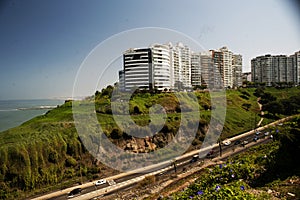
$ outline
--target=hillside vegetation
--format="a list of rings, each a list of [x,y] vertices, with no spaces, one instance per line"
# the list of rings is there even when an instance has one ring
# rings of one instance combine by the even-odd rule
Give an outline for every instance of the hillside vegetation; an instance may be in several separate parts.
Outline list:
[[[73,120],[72,105],[72,101],[67,101],[66,103],[48,112],[44,115],[36,117],[19,126],[0,133],[0,199],[22,199],[36,193],[40,193],[56,189],[60,189],[78,183],[110,175],[117,172],[100,163],[89,154],[83,145],[77,133]],[[179,106],[178,100],[174,94],[170,93],[151,93],[137,92],[130,98],[130,110],[131,118],[139,125],[147,125],[150,123],[149,110],[153,104],[159,104],[164,107],[167,116],[165,125],[152,139],[152,149],[144,149],[145,152],[163,147],[177,133],[178,127],[181,121],[181,109],[190,115],[190,121],[183,123],[184,130],[188,130],[190,124],[199,124],[199,126],[196,137],[191,147],[200,145],[204,138],[210,121],[211,110],[216,108],[211,106],[210,97],[209,93],[201,91],[194,93],[200,106],[200,117],[189,111],[194,109],[188,107],[197,105],[187,103],[182,105],[185,108]],[[222,139],[229,137],[254,128],[256,122],[260,119],[257,98],[254,94],[257,90],[253,88],[251,89],[227,90],[226,94],[227,108],[225,125],[222,131]],[[113,87],[109,86],[100,92],[96,92],[94,96],[85,100],[75,103],[81,106],[88,104],[95,104],[95,108],[99,123],[106,135],[118,146],[123,147],[128,141],[132,141],[132,137],[122,131],[116,124],[112,116],[111,103],[111,96]],[[276,96],[277,100],[289,98],[294,95],[299,95],[299,88],[292,88],[278,91],[274,89],[266,89],[265,92],[268,91]],[[189,93],[180,93],[183,102],[188,99]],[[132,145],[128,150],[134,152],[136,146]],[[284,117],[283,113],[275,115],[278,117]],[[123,98],[121,92],[116,98]],[[265,119],[266,123],[272,120],[274,119]],[[120,115],[124,111],[118,110]],[[143,145],[137,142],[137,145]]]
[[[286,122],[283,126],[274,128],[270,131],[274,136],[274,140],[269,143],[254,147],[247,151],[228,160],[224,163],[204,170],[199,173],[196,181],[182,191],[175,193],[163,199],[174,199],[178,200],[191,199],[275,199],[299,199],[300,193],[300,164],[297,156],[300,152],[300,118],[298,117],[289,122]]]

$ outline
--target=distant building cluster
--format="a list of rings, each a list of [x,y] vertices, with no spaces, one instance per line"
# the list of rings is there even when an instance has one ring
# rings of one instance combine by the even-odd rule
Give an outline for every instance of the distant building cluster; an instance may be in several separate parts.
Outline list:
[[[203,86],[211,88],[221,87],[228,88],[238,87],[242,85],[242,55],[233,54],[227,47],[223,47],[217,50],[212,50],[205,52],[193,52],[188,46],[178,43],[175,45],[169,44],[154,44],[146,48],[134,48],[126,50],[123,55],[123,69],[119,73],[119,86],[121,90],[130,91],[137,89],[143,89],[150,90],[154,89],[161,90],[180,90],[191,90],[191,89]]]
[[[299,85],[300,81],[300,51],[293,54],[289,56],[285,55],[272,55],[268,54],[263,56],[259,56],[251,60],[251,70],[252,82],[259,83],[264,83],[268,86],[279,86],[283,84],[294,85]]]

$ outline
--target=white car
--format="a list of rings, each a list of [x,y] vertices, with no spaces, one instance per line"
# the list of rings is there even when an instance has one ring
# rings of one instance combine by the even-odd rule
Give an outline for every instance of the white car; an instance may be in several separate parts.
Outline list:
[[[102,180],[99,180],[96,182],[95,183],[96,186],[98,186],[106,183],[106,180],[104,179],[100,179]]]
[[[108,180],[108,183],[111,187],[111,185],[115,185],[117,183],[113,180]]]
[[[269,135],[269,132],[265,132],[264,135],[267,136]]]
[[[223,143],[226,147],[227,146],[231,144],[231,141],[229,140],[225,140],[227,141],[223,141]]]

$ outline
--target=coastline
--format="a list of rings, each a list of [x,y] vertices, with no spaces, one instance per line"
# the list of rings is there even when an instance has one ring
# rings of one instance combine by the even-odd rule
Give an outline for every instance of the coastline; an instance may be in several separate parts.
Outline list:
[[[45,114],[48,111],[55,108],[59,105],[62,105],[64,102],[64,100],[58,99],[32,99],[30,100],[0,100],[0,132],[2,132],[20,125],[25,122],[37,116]]]

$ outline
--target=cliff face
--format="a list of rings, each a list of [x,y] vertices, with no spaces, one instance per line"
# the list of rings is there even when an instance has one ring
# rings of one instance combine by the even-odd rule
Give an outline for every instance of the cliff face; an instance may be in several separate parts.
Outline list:
[[[122,140],[118,142],[117,143],[118,146],[127,151],[130,151],[136,153],[145,153],[150,152],[156,150],[157,146],[155,143],[153,143],[151,138],[147,137],[149,138],[134,138],[127,140]]]

